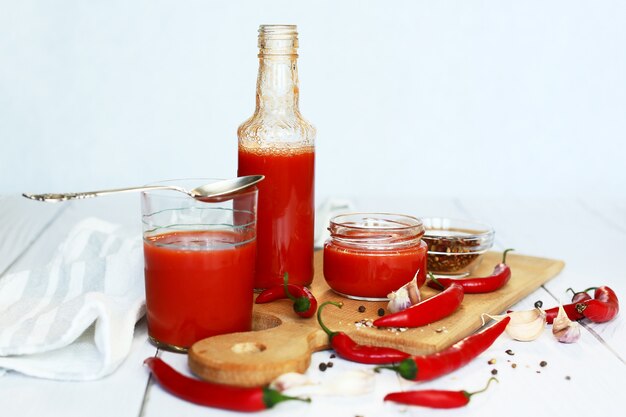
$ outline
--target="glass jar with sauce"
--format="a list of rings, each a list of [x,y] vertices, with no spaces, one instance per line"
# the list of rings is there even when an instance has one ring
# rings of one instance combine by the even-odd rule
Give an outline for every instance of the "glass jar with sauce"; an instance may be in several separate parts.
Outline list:
[[[298,34],[295,25],[262,25],[259,30],[259,67],[256,96],[256,108],[254,114],[238,128],[238,176],[262,174],[266,178],[259,186],[256,271],[255,276],[255,289],[261,289],[283,284],[283,274],[288,273],[290,284],[310,285],[313,278],[314,194],[315,128],[303,118],[299,110],[299,93],[297,63]]]
[[[339,294],[350,298],[368,300],[385,300],[388,293],[397,289],[413,279],[417,275],[418,286],[423,286],[426,276],[427,244],[421,239],[425,231],[423,224],[418,218],[406,215],[382,213],[353,213],[338,215],[331,219],[329,228],[330,238],[325,242],[323,265],[325,279],[332,290]]]

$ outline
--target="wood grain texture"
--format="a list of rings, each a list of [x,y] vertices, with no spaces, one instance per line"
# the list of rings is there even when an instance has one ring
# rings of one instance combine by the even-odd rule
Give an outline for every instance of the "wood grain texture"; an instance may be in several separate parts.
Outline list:
[[[315,275],[311,289],[320,303],[331,300],[343,302],[342,309],[330,305],[323,310],[323,318],[329,329],[346,332],[358,343],[371,345],[392,347],[414,354],[426,354],[439,351],[481,328],[483,314],[498,314],[525,297],[559,273],[564,265],[563,261],[512,254],[507,255],[507,262],[512,270],[512,278],[501,290],[486,294],[467,294],[460,308],[449,317],[423,327],[405,330],[360,326],[355,323],[378,318],[377,310],[386,306],[386,302],[368,302],[348,299],[334,293],[327,285],[322,274],[322,253],[315,253]],[[285,372],[303,372],[309,366],[311,353],[329,348],[327,337],[317,324],[315,318],[303,319],[295,315],[288,300],[282,300],[254,306],[254,331],[217,336],[200,341],[193,345],[189,353],[189,366],[193,373],[206,380],[241,386],[252,386],[266,384]],[[502,253],[488,252],[475,275],[488,275],[501,258]],[[421,294],[426,298],[436,295],[437,291],[424,286]],[[365,306],[365,312],[358,312],[360,305]]]

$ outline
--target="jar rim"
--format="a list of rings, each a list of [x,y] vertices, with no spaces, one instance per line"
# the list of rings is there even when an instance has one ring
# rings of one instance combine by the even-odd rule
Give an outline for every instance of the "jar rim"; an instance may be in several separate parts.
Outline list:
[[[456,236],[448,236],[438,232],[451,231],[463,231],[463,239],[478,239],[488,237],[493,237],[495,231],[493,227],[483,222],[472,220],[442,217],[424,217],[422,219],[426,232],[426,236],[430,237],[445,238],[456,238]]]
[[[353,212],[336,215],[329,220],[331,228],[333,225],[371,231],[375,230],[388,231],[400,231],[415,228],[419,230],[421,235],[425,230],[422,220],[416,217],[408,215],[383,212]],[[401,220],[412,222],[412,224],[402,224]],[[361,220],[364,224],[357,223],[357,220]],[[368,220],[373,220],[373,222],[367,223]],[[385,223],[379,223],[382,219]]]

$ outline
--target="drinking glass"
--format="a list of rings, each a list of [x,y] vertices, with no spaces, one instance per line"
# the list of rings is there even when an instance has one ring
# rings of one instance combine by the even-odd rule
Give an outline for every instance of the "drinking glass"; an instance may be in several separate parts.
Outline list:
[[[202,201],[177,193],[165,190],[142,192],[141,200],[145,270],[146,309],[149,338],[154,345],[172,351],[186,352],[194,342],[214,335],[251,330],[256,251],[257,189],[253,187],[240,193],[223,198],[215,198]],[[216,181],[216,179],[188,179],[161,182],[179,185],[189,189]]]

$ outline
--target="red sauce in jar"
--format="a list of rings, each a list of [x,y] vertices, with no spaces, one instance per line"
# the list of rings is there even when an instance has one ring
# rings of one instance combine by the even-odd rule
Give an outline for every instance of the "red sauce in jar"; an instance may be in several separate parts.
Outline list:
[[[352,298],[371,299],[386,299],[387,294],[399,288],[411,280],[417,274],[418,286],[422,286],[426,279],[427,244],[421,240],[424,230],[419,219],[408,216],[373,213],[361,213],[337,216],[331,221],[331,237],[324,245],[324,276],[331,289],[341,294]]]
[[[267,288],[282,284],[284,272],[289,273],[289,283],[301,285],[310,285],[313,278],[314,203],[314,148],[287,150],[266,149],[250,150],[240,146],[238,156],[238,176],[261,174],[265,176],[265,180],[258,184],[259,189],[257,219],[257,254],[255,282],[254,287],[258,289]]]
[[[196,341],[215,335],[250,330],[252,319],[254,264],[256,247],[256,241],[233,231],[192,231],[188,232],[172,232],[149,237],[144,240],[146,301],[148,333],[159,344],[169,345],[178,348],[188,348]]]

